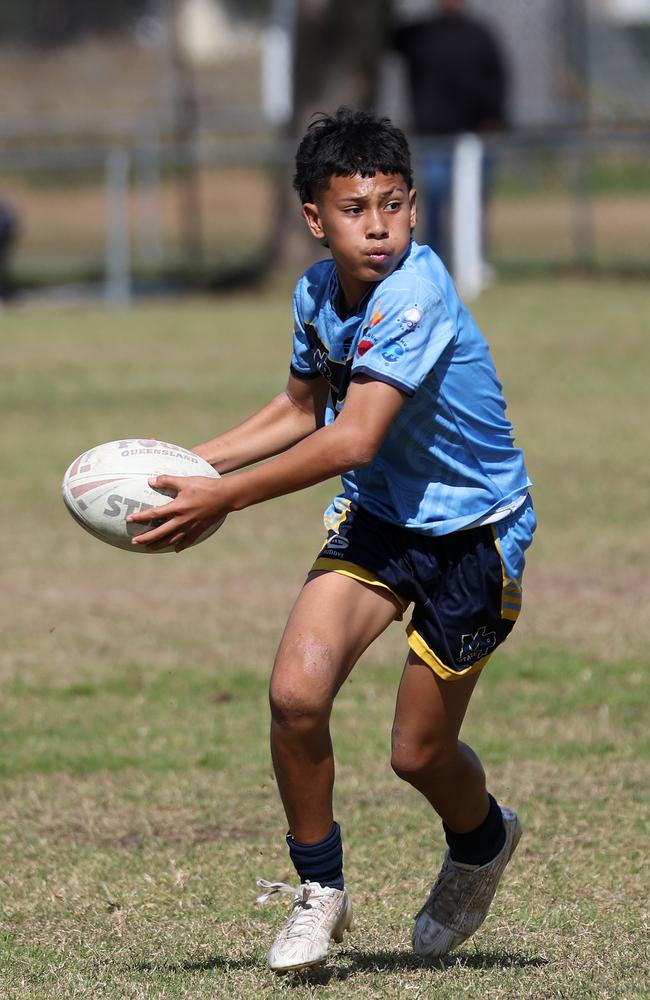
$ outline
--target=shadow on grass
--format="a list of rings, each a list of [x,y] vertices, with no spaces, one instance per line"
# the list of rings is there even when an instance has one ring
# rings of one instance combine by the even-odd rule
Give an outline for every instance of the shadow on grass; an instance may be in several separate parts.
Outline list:
[[[426,961],[407,951],[385,950],[363,952],[354,950],[346,950],[337,952],[331,965],[308,972],[289,973],[282,977],[285,987],[298,987],[306,984],[323,985],[340,982],[364,972],[387,972],[403,970],[432,969],[444,970],[459,967],[475,969],[543,967],[548,964],[546,959],[507,951],[465,952],[434,961]],[[166,963],[140,962],[131,967],[142,973],[163,973],[172,974],[220,970],[234,972],[259,967],[259,959],[254,956],[234,960],[218,955],[209,958]],[[342,964],[336,964],[337,957]]]
[[[134,963],[130,968],[135,971],[144,973],[175,974],[190,972],[206,972],[214,970],[239,971],[259,967],[259,960],[253,956],[233,960],[220,955],[216,955],[208,958],[192,960],[188,959],[178,962],[142,962]]]
[[[310,972],[294,973],[283,978],[287,987],[306,985],[304,984],[324,985],[343,981],[361,972],[387,972],[404,970],[437,969],[442,971],[456,967],[476,969],[543,967],[549,963],[543,958],[505,951],[474,952],[470,953],[461,952],[443,959],[426,961],[408,951],[384,950],[369,952],[349,950],[337,952],[337,957],[344,963],[339,966],[334,964]]]

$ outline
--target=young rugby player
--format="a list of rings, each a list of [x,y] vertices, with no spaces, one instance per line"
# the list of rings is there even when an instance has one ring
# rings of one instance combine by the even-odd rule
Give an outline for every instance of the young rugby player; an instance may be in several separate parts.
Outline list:
[[[301,887],[262,881],[263,897],[285,890],[294,896],[289,919],[271,946],[268,962],[276,972],[311,968],[324,963],[332,940],[339,941],[352,922],[352,907],[344,882],[341,831],[331,809],[335,766],[328,725],[334,697],[365,649],[412,604],[406,663],[398,691],[392,739],[392,765],[396,773],[424,795],[443,822],[448,849],[431,893],[415,920],[412,942],[418,956],[441,957],[467,939],[481,924],[522,832],[516,814],[488,795],[483,767],[473,750],[459,739],[459,730],[480,671],[512,628],[521,607],[524,554],[536,525],[522,453],[514,445],[499,383],[483,336],[457,294],[449,274],[431,250],[412,241],[416,210],[408,145],[403,134],[386,119],[343,109],[314,121],[298,148],[295,184],[308,228],[332,255],[308,270],[295,287],[293,352],[287,388],[243,424],[194,449],[223,474],[269,460],[218,480],[159,477],[152,485],[178,491],[166,507],[130,516],[133,522],[164,521],[136,539],[133,544],[189,546],[216,518],[341,474],[343,487],[324,515],[329,535],[291,612],[278,652],[270,684],[272,759],[289,827],[287,842]]]

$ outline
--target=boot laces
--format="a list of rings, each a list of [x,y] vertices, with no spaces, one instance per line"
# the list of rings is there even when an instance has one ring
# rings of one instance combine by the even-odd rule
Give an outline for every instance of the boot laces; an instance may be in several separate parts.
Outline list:
[[[319,884],[313,884],[308,881],[296,888],[282,882],[273,882],[263,879],[258,879],[256,883],[258,887],[265,890],[255,901],[260,905],[265,905],[273,895],[285,893],[293,895],[294,899],[284,934],[289,937],[292,932],[304,933],[306,929],[314,923],[319,921],[322,915],[323,905],[327,898],[327,893],[323,892]]]

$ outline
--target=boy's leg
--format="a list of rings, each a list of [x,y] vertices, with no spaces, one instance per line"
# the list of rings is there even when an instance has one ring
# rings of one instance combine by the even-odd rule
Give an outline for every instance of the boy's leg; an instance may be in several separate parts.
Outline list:
[[[479,673],[451,681],[445,681],[432,671],[414,652],[410,651],[399,688],[392,737],[392,766],[396,773],[415,787],[425,796],[442,819],[453,830],[462,833],[475,829],[486,817],[489,806],[484,773],[480,760],[471,748],[457,739]]]
[[[337,573],[313,573],[302,590],[290,614],[278,651],[270,684],[271,721],[271,746],[276,777],[291,833],[296,840],[306,844],[319,842],[330,832],[332,825],[332,797],[334,766],[329,729],[329,718],[334,697],[362,653],[387,627],[402,610],[387,589],[371,586]]]
[[[270,685],[272,755],[278,786],[288,820],[290,852],[301,881],[301,892],[295,895],[293,907],[287,923],[274,942],[269,953],[269,965],[277,972],[315,967],[325,961],[331,940],[341,940],[343,931],[351,925],[351,905],[342,881],[342,850],[339,827],[333,822],[332,799],[335,766],[328,723],[334,697],[362,653],[402,610],[399,604],[386,588],[374,587],[334,572],[311,573],[292,610],[279,647]],[[288,888],[277,883],[266,885],[271,891]]]
[[[413,947],[419,955],[439,958],[471,936],[484,920],[503,872],[522,834],[516,814],[500,807],[486,791],[484,770],[474,751],[457,738],[478,674],[455,680],[444,680],[437,675],[411,651],[400,686],[393,732],[393,767],[397,774],[420,791],[428,800],[442,819],[449,848],[437,880],[425,905],[417,916],[413,934]]]

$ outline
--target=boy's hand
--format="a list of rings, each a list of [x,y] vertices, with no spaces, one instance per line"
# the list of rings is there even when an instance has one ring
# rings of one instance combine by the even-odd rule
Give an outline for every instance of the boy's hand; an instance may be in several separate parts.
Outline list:
[[[214,523],[223,519],[231,510],[227,501],[224,480],[205,477],[176,477],[163,475],[149,479],[149,483],[154,489],[176,491],[176,496],[169,504],[129,515],[126,522],[141,524],[156,522],[156,527],[133,538],[133,545],[145,545],[153,551],[173,545],[177,553],[190,546]]]

